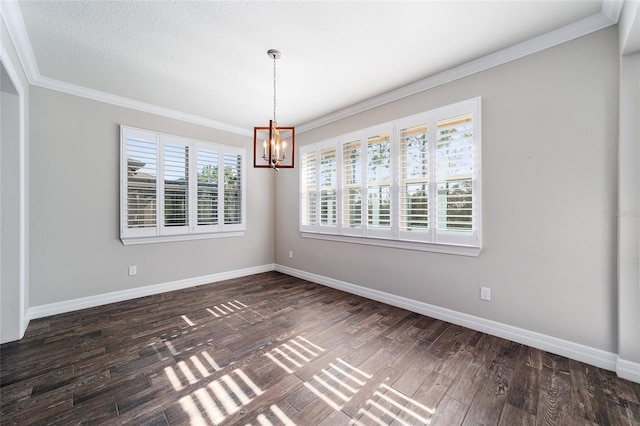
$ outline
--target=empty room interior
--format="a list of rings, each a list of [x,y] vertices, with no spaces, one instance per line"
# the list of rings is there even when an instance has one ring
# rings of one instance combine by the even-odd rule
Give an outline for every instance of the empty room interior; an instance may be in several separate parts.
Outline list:
[[[267,425],[640,425],[640,2],[627,0],[505,1],[181,1],[82,1],[0,1],[1,124],[0,173],[0,424]]]

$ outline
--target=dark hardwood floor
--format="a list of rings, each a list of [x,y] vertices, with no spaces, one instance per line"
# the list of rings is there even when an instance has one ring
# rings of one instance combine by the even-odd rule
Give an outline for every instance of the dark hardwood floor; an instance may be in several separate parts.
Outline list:
[[[277,273],[271,272],[31,321],[24,339],[0,346],[0,421],[1,425],[56,424],[170,424],[311,425],[506,425],[533,424],[558,425],[640,425],[640,385],[617,378],[614,373],[536,349]]]

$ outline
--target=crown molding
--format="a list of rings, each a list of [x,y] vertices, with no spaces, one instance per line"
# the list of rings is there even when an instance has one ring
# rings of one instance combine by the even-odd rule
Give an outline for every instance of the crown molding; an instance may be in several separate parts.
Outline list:
[[[40,76],[39,70],[35,58],[18,4],[14,1],[8,1],[6,2],[0,2],[0,13],[16,51],[22,67],[30,84],[33,84],[36,78]]]
[[[593,15],[563,27],[423,79],[297,126],[296,130],[299,134],[377,107],[436,87],[541,51],[616,24],[620,16],[624,0],[603,0],[601,11]],[[252,136],[252,129],[247,129],[179,111],[150,104],[41,76],[31,46],[17,1],[1,2],[2,15],[30,84],[57,91],[171,118],[246,136]]]
[[[607,17],[614,24],[618,23],[620,18],[624,3],[624,0],[603,0],[601,9],[601,13]]]
[[[245,136],[253,136],[253,129],[248,129],[209,119],[196,115],[190,114],[175,110],[100,91],[45,77],[39,76],[32,84],[40,87],[110,104],[149,113],[224,131]]]
[[[552,31],[471,61],[399,88],[390,91],[311,121],[302,124],[296,127],[297,134],[299,134],[377,107],[436,87],[541,51],[608,27],[617,23],[623,1],[604,0],[601,12]]]

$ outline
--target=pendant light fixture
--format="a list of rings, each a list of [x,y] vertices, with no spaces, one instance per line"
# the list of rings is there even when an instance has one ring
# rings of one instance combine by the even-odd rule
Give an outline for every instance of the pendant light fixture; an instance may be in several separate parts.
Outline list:
[[[254,167],[259,168],[273,168],[276,172],[281,168],[294,168],[295,140],[295,127],[279,127],[276,120],[276,60],[281,57],[281,52],[275,49],[270,49],[267,53],[269,57],[273,59],[273,119],[269,121],[269,127],[254,127]]]

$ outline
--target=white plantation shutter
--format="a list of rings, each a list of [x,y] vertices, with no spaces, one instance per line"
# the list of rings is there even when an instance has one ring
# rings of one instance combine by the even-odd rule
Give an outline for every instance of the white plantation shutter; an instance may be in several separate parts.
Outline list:
[[[161,136],[162,156],[162,164],[163,186],[161,189],[163,204],[163,211],[162,224],[165,229],[164,234],[175,234],[187,232],[189,209],[189,187],[188,183],[189,169],[189,151],[188,142],[173,137]]]
[[[300,229],[302,236],[393,247],[477,256],[481,246],[481,161],[480,98],[475,98],[303,147],[300,177]]]
[[[380,133],[367,137],[367,150],[366,154],[367,158],[367,180],[366,184],[367,198],[367,235],[388,236],[388,233],[391,229],[391,135],[387,132]]]
[[[342,158],[342,175],[343,211],[342,228],[344,233],[361,232],[363,224],[362,221],[363,210],[362,199],[363,188],[362,187],[362,165],[363,157],[361,140],[357,139],[344,143],[342,146],[343,153]]]
[[[401,128],[399,137],[400,147],[400,183],[399,187],[400,195],[400,233],[408,232],[426,234],[430,229],[429,215],[430,169],[430,162],[431,150],[429,146],[428,127],[426,123],[419,124]],[[406,234],[405,238],[412,238],[416,235]],[[426,121],[423,117],[420,121]]]
[[[244,160],[243,156],[238,153],[233,153],[225,152],[223,169],[224,177],[224,193],[223,197],[224,209],[224,225],[237,225],[242,224],[243,220],[244,198],[243,189],[244,171],[243,164]]]
[[[320,151],[320,226],[337,226],[337,156],[335,147],[328,147]]]
[[[462,115],[439,120],[437,126],[436,167],[437,193],[437,230],[439,239],[447,238],[453,242],[459,236],[470,236],[473,229],[473,187],[472,183],[473,171],[473,118],[471,114]]]
[[[158,163],[158,142],[155,134],[141,131],[132,130],[123,133],[122,137],[123,163],[123,176],[122,189],[123,195],[121,220],[122,224],[121,235],[143,236],[155,235],[157,224],[157,199]]]
[[[218,193],[219,184],[218,180],[219,166],[219,154],[217,150],[204,146],[198,146],[196,152],[197,174],[197,227],[212,227],[218,225],[218,202],[219,198]]]
[[[245,190],[245,149],[192,140],[150,131],[121,126],[121,239],[124,245],[201,238],[210,238],[218,236],[239,236],[245,228],[246,207]],[[224,212],[224,222],[220,224],[221,216],[220,212]]]
[[[315,229],[317,222],[317,210],[316,165],[316,151],[304,152],[301,151],[301,160],[300,187],[301,191],[300,200],[300,216],[301,226],[308,230]]]

